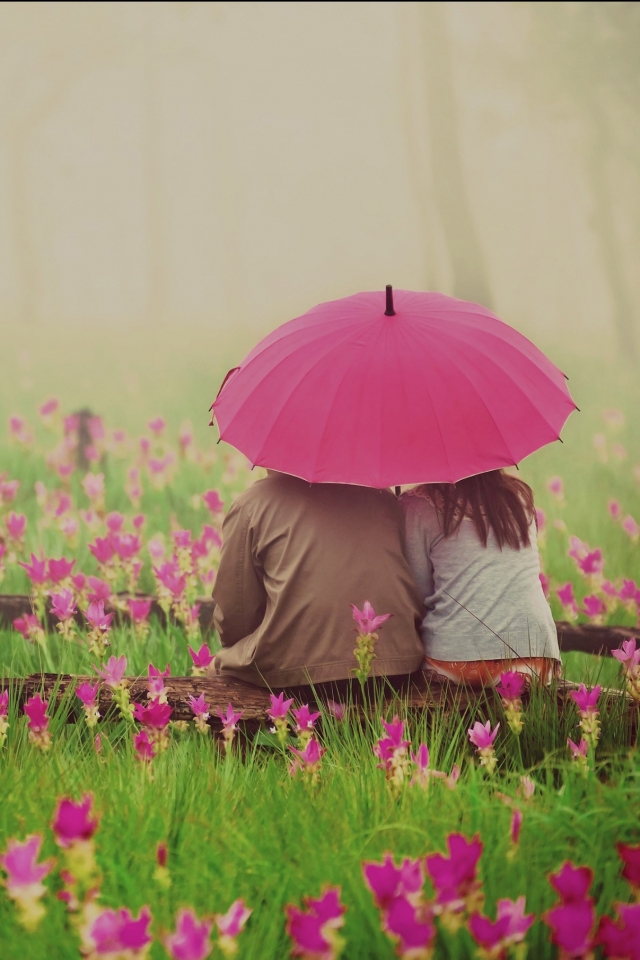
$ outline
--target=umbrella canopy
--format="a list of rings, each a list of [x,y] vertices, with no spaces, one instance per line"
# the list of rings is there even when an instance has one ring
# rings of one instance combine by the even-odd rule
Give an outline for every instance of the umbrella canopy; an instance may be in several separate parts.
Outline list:
[[[338,482],[381,488],[395,485],[428,482],[454,482],[471,475],[514,464],[546,443],[558,439],[562,427],[575,405],[566,386],[566,377],[530,341],[479,305],[435,293],[412,292],[387,288],[387,292],[365,292],[319,305],[279,327],[260,342],[225,380],[213,407],[221,437],[245,454],[253,464],[298,476],[310,482]]]

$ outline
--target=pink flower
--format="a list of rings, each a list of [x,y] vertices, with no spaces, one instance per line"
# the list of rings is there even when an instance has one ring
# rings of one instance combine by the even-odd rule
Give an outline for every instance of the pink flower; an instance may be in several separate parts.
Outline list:
[[[518,846],[523,818],[522,812],[517,807],[513,811],[510,830],[510,839],[513,846]]]
[[[421,893],[424,881],[424,874],[420,860],[404,859],[398,867],[391,854],[386,852],[382,863],[372,862],[365,862],[362,866],[364,881],[373,895],[377,907],[382,910],[387,910],[396,897],[404,897],[412,902],[417,903]]]
[[[214,658],[208,646],[203,643],[199,650],[196,652],[188,644],[188,650],[195,668],[205,670],[210,665]]]
[[[82,479],[82,485],[85,493],[90,501],[94,501],[101,500],[104,496],[104,474],[95,474],[89,473]]]
[[[23,567],[34,585],[42,585],[46,583],[48,578],[47,571],[47,563],[45,559],[39,559],[32,552],[29,563],[21,562],[19,565]]]
[[[577,559],[577,564],[582,573],[586,576],[591,576],[603,573],[604,561],[602,557],[602,550],[598,548],[594,550],[587,552],[586,555]]]
[[[220,708],[217,708],[217,713],[225,729],[233,731],[237,730],[237,723],[241,718],[243,714],[243,711],[235,712],[231,703],[229,703],[227,709],[226,714],[223,714]],[[201,694],[201,698],[205,697]]]
[[[571,691],[570,696],[578,706],[580,713],[588,716],[592,716],[598,712],[597,708],[597,704],[602,688],[599,684],[589,691],[583,683],[581,683],[578,691]]]
[[[225,914],[220,915],[216,915],[215,920],[216,925],[221,936],[221,941],[220,945],[227,948],[222,950],[228,955],[232,955],[235,951],[235,940],[243,930],[249,917],[253,913],[251,909],[247,907],[242,899],[238,899],[233,903]]]
[[[593,871],[586,867],[577,868],[568,860],[557,873],[548,875],[550,882],[560,896],[560,903],[545,914],[542,919],[552,929],[552,941],[559,946],[563,956],[579,958],[587,954],[593,945],[592,932],[595,920],[595,913],[593,901],[587,894],[593,878]]]
[[[326,749],[320,747],[317,740],[312,736],[302,751],[291,746],[289,748],[297,757],[290,768],[290,772],[293,776],[299,771],[314,776],[317,774],[322,756],[326,753]]]
[[[340,901],[340,888],[328,888],[320,899],[304,898],[306,912],[291,904],[286,905],[285,910],[287,918],[286,931],[293,942],[291,954],[304,960],[335,960],[340,949],[336,931],[343,926],[345,908]]]
[[[630,673],[640,664],[640,649],[636,650],[636,638],[631,638],[628,640],[623,641],[621,647],[612,651],[612,656],[621,662]]]
[[[411,758],[417,769],[411,781],[410,785],[418,784],[423,787],[427,786],[431,775],[439,772],[429,770],[430,757],[428,747],[423,742],[419,747],[416,753],[411,752]]]
[[[620,521],[622,515],[621,506],[619,501],[613,499],[608,501],[608,510],[611,516],[614,521]]]
[[[542,571],[539,574],[539,579],[545,598],[549,597],[550,590],[551,578]]]
[[[166,427],[166,421],[160,416],[155,417],[155,418],[148,422],[147,426],[156,437],[158,437],[162,434]]]
[[[134,748],[136,751],[138,759],[143,762],[151,762],[155,755],[155,751],[154,746],[146,730],[142,730],[134,736]]]
[[[48,701],[43,701],[39,693],[28,699],[24,706],[24,711],[28,719],[28,726],[31,732],[37,733],[46,730],[50,721],[46,713],[48,707]]]
[[[105,614],[104,609],[104,602],[101,600],[91,602],[85,614],[85,616],[92,628],[107,632],[111,624],[114,614]]]
[[[469,741],[479,750],[486,750],[492,748],[500,726],[499,722],[491,732],[491,724],[489,720],[483,725],[480,721],[476,721],[473,727],[468,730]]]
[[[545,529],[546,525],[546,516],[544,510],[540,508],[535,508],[535,512],[537,528],[539,533],[542,534]]]
[[[159,698],[166,697],[166,689],[163,681],[171,675],[171,668],[169,663],[165,670],[161,671],[153,665],[149,663],[148,668],[148,687],[149,697],[154,699]]]
[[[398,942],[397,953],[400,958],[422,958],[430,957],[432,948],[436,933],[436,929],[430,918],[429,913],[416,907],[406,897],[400,896],[393,900],[383,918],[383,928],[388,935]]]
[[[134,528],[137,532],[140,532],[144,526],[146,522],[146,516],[143,514],[138,514],[132,518],[132,524]]]
[[[619,923],[615,924],[608,916],[603,916],[600,921],[596,942],[604,947],[604,956],[617,960],[640,960],[640,903],[630,904],[616,903],[615,907],[618,914]]]
[[[23,842],[12,839],[8,840],[6,852],[0,856],[0,865],[7,875],[7,889],[11,897],[18,892],[35,885],[41,886],[42,880],[50,873],[55,861],[50,859],[41,863],[36,862],[39,855],[43,840],[42,834],[29,835]],[[44,894],[45,890],[43,886],[40,895]]]
[[[144,600],[129,599],[128,604],[130,616],[134,624],[139,624],[147,621],[150,611],[152,602],[150,599]]]
[[[137,703],[134,706],[134,718],[144,726],[153,730],[165,730],[171,720],[172,709],[169,704],[153,701],[148,705],[144,705]]]
[[[76,560],[69,560],[63,557],[57,560],[51,559],[47,563],[48,577],[52,584],[57,584],[66,579],[70,576]]]
[[[620,858],[623,863],[622,877],[629,883],[634,890],[640,890],[640,845],[633,846],[622,843],[617,843],[616,848]]]
[[[306,704],[297,709],[294,708],[292,712],[296,722],[295,729],[296,733],[309,732],[313,731],[317,719],[321,716],[320,712],[311,713],[308,706]]]
[[[153,940],[148,930],[151,920],[151,912],[146,906],[141,909],[138,919],[134,919],[132,914],[126,907],[116,910],[108,909],[102,910],[89,926],[87,938],[94,948],[92,955],[107,958],[132,958],[142,956],[142,952]]]
[[[202,499],[209,510],[213,514],[221,512],[224,508],[224,503],[217,490],[209,490],[202,495]]]
[[[5,690],[0,693],[0,717],[7,717],[8,713],[9,694],[8,690]]]
[[[165,937],[163,943],[172,960],[205,960],[212,950],[210,935],[213,925],[213,921],[207,920],[198,921],[196,914],[190,909],[182,909],[177,913],[175,933]]]
[[[629,579],[623,579],[621,588],[618,593],[619,599],[624,603],[638,603],[640,600],[640,589],[634,581]]]
[[[183,593],[186,587],[186,576],[180,574],[173,562],[168,562],[163,564],[160,568],[153,567],[154,574],[163,586],[176,598],[180,597]]]
[[[350,604],[353,616],[358,626],[359,633],[362,635],[368,635],[373,633],[393,615],[388,614],[377,616],[370,602],[368,600],[364,602],[363,610],[361,612],[354,604]]]
[[[89,433],[93,442],[99,442],[105,438],[105,430],[103,421],[100,416],[92,416],[88,422]]]
[[[633,516],[627,515],[623,520],[621,525],[623,529],[633,541],[637,540],[640,535],[640,528]]]
[[[90,602],[101,602],[106,603],[110,601],[111,597],[111,586],[107,582],[93,576],[88,576],[88,582],[90,589],[87,598]]]
[[[551,477],[547,482],[547,488],[554,497],[559,500],[564,500],[564,489],[562,477],[556,475]]]
[[[579,744],[574,743],[571,738],[567,738],[567,743],[571,750],[573,759],[575,760],[579,760],[588,756],[588,742],[582,738]]]
[[[210,706],[205,699],[204,693],[202,693],[196,698],[190,695],[189,700],[189,704],[194,714],[194,716],[204,723],[209,719],[210,713]],[[225,719],[219,710],[217,710],[224,724]],[[231,706],[229,705],[228,715],[229,712],[233,713]],[[232,727],[235,731],[235,726]]]
[[[588,619],[596,620],[600,618],[606,613],[607,609],[605,603],[600,598],[595,595],[589,595],[584,598],[583,603],[583,607],[584,613],[590,618]]]
[[[0,476],[0,504],[7,504],[13,501],[17,494],[20,484],[20,480],[6,480],[2,478],[7,474]]]
[[[61,621],[66,621],[72,619],[76,612],[76,602],[70,589],[65,588],[58,593],[51,595],[51,612]]]
[[[187,549],[191,547],[191,530],[180,530],[173,531],[173,538],[176,549]]]
[[[52,823],[52,827],[56,841],[60,847],[66,848],[77,842],[90,840],[98,829],[99,821],[97,817],[92,818],[93,795],[88,793],[83,796],[81,801],[77,802],[65,797],[58,802]]]
[[[140,538],[130,533],[119,533],[110,535],[114,552],[118,556],[121,561],[125,562],[133,559],[139,552],[142,546]]]
[[[59,400],[56,398],[51,398],[42,404],[38,409],[40,416],[44,418],[50,417],[59,410]]]
[[[495,688],[502,700],[509,701],[515,701],[520,699],[526,685],[526,678],[522,673],[515,671],[507,671],[501,674],[498,682]]]
[[[124,515],[117,511],[114,511],[107,514],[105,518],[105,524],[110,534],[117,534],[122,530],[125,520]]]
[[[499,900],[497,904],[497,918],[495,922],[480,914],[474,914],[469,921],[469,929],[478,946],[487,952],[487,956],[502,957],[509,946],[523,941],[525,936],[535,919],[535,914],[525,915],[525,897],[521,896],[516,901],[508,900]]]
[[[401,721],[396,714],[390,724],[382,720],[381,722],[388,736],[380,738],[374,748],[374,753],[381,761],[378,767],[385,770],[389,780],[397,786],[403,782],[407,764],[406,755],[411,741],[404,739],[404,727],[405,721]]]
[[[282,721],[286,720],[288,712],[294,699],[285,700],[283,691],[277,697],[273,694],[270,695],[271,706],[266,711],[267,716],[274,722],[278,720]]]
[[[12,621],[13,626],[26,640],[36,640],[40,635],[44,635],[43,629],[39,621],[37,616],[25,613],[24,617],[16,618]]]
[[[526,801],[532,798],[534,794],[536,786],[535,781],[528,776],[524,776],[520,777],[520,787],[518,788],[518,792]]]
[[[573,589],[573,584],[569,582],[562,587],[556,590],[556,594],[562,606],[574,616],[578,614],[578,608]]]
[[[127,659],[125,654],[118,658],[111,656],[105,668],[101,669],[97,667],[93,667],[98,675],[102,677],[106,684],[113,689],[118,688],[123,680],[127,666]]]
[[[4,521],[5,527],[8,536],[11,540],[20,541],[26,532],[27,524],[27,519],[25,515],[13,513],[12,511]]]
[[[96,706],[96,698],[99,687],[99,680],[93,686],[87,682],[83,682],[76,690],[76,694],[79,698],[84,706],[90,708]]]
[[[88,544],[89,550],[100,565],[106,565],[114,558],[114,549],[112,535],[104,538],[96,537],[94,542]]]
[[[469,840],[459,833],[452,833],[447,837],[448,857],[438,853],[427,856],[425,863],[435,889],[437,904],[457,911],[470,904],[478,889],[476,877],[477,865],[483,850],[483,845],[478,835]]]
[[[346,714],[346,705],[332,700],[328,700],[326,706],[330,715],[340,722],[344,721]]]

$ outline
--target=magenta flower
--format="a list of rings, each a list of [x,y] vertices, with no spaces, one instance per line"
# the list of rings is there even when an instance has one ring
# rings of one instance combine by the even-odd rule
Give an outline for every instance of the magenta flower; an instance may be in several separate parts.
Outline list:
[[[138,759],[144,762],[151,762],[155,755],[155,748],[146,730],[142,730],[134,736],[134,748],[137,754]]]
[[[470,918],[468,926],[470,932],[478,946],[486,952],[488,956],[499,958],[503,956],[505,951],[511,946],[523,941],[525,936],[535,919],[535,914],[525,915],[525,897],[521,896],[515,901],[507,900],[499,900],[497,904],[497,917],[495,923],[481,914],[475,914]]]
[[[121,531],[124,525],[125,519],[124,515],[117,511],[112,511],[105,516],[105,524],[109,533],[117,534]]]
[[[599,597],[592,593],[591,595],[585,596],[583,600],[583,611],[590,620],[597,621],[601,619],[606,612],[607,609],[605,604]]]
[[[8,690],[5,690],[0,693],[0,717],[7,717],[8,713],[9,694]]]
[[[154,730],[162,731],[166,729],[171,719],[172,709],[169,704],[157,701],[153,701],[148,705],[144,705],[137,703],[134,706],[134,718],[145,727]]]
[[[101,602],[106,603],[110,601],[112,592],[111,587],[109,583],[93,576],[88,576],[88,583],[90,590],[88,594],[88,600],[91,602]]]
[[[252,910],[246,906],[242,899],[238,899],[233,903],[225,914],[215,916],[215,922],[220,935],[218,945],[226,956],[233,956],[237,951],[236,939],[244,928]]]
[[[546,525],[546,518],[545,511],[541,508],[535,508],[535,514],[538,533],[541,534],[544,532]]]
[[[629,579],[623,579],[622,584],[623,584],[618,593],[618,596],[621,601],[626,604],[637,604],[640,600],[640,589],[634,581]]]
[[[76,612],[76,602],[70,589],[64,587],[59,593],[51,594],[51,612],[61,621],[66,621],[72,619]]]
[[[335,960],[339,954],[342,944],[337,932],[343,925],[345,908],[340,901],[340,888],[328,888],[320,899],[305,898],[304,903],[308,910],[304,911],[292,904],[286,905],[285,910],[287,918],[286,931],[292,941],[292,956],[299,957],[303,960]]]
[[[19,912],[19,921],[28,930],[33,932],[46,912],[40,901],[47,891],[42,881],[52,869],[54,861],[48,860],[41,863],[37,863],[43,839],[41,835],[32,835],[22,842],[12,839],[8,840],[6,852],[0,856],[0,866],[7,873],[6,887],[8,895],[15,902]]]
[[[189,550],[191,547],[191,537],[192,535],[190,530],[184,530],[180,529],[173,532],[174,546],[178,549]]]
[[[100,565],[106,565],[110,563],[114,555],[113,537],[109,536],[104,538],[96,537],[95,541],[87,546],[90,551]]]
[[[563,587],[556,589],[556,594],[558,597],[566,615],[571,619],[577,617],[578,613],[578,606],[574,594],[572,582],[568,582]]]
[[[633,846],[622,843],[617,843],[616,846],[617,851],[623,863],[622,877],[630,884],[634,892],[640,891],[640,845]]]
[[[87,938],[94,948],[93,955],[109,957],[128,957],[141,956],[153,939],[148,930],[151,920],[151,912],[146,906],[141,909],[138,919],[134,919],[132,913],[126,908],[115,910],[110,909],[102,910],[88,928]]]
[[[361,635],[368,635],[373,633],[393,615],[389,614],[376,616],[375,612],[370,602],[366,600],[361,612],[354,604],[350,604],[353,616],[358,626],[358,630]]]
[[[511,844],[515,847],[518,845],[519,841],[523,818],[522,812],[517,807],[513,811],[510,830],[510,838]]]
[[[224,502],[220,496],[219,492],[215,490],[209,490],[202,495],[202,499],[209,510],[213,515],[224,510]]]
[[[222,723],[224,728],[235,731],[237,728],[237,723],[241,718],[243,714],[243,711],[235,712],[231,703],[229,703],[227,709],[226,714],[223,714],[220,708],[217,708],[217,713]],[[204,699],[203,693],[199,699]]]
[[[193,665],[192,674],[195,676],[200,675],[204,675],[214,658],[208,646],[204,642],[197,652],[188,645],[188,650],[192,660]]]
[[[176,599],[182,596],[186,587],[186,576],[179,574],[173,562],[168,562],[163,564],[160,568],[154,566],[153,570],[157,578],[165,589]]]
[[[109,629],[114,615],[113,613],[105,614],[104,607],[104,602],[102,601],[92,601],[85,613],[85,617],[93,629],[99,630],[105,632]]]
[[[328,711],[337,721],[341,722],[345,720],[347,707],[345,705],[332,700],[328,700],[326,706]]]
[[[321,716],[321,712],[311,712],[306,704],[297,709],[291,710],[296,721],[295,730],[297,734],[306,733],[312,733],[317,719]]]
[[[25,515],[17,514],[15,512],[11,512],[5,520],[5,528],[9,539],[16,541],[20,541],[26,532],[27,524],[27,519]]]
[[[590,690],[586,688],[585,684],[581,683],[578,691],[571,691],[570,696],[578,706],[580,713],[587,716],[591,716],[598,713],[597,704],[602,688],[599,684]]]
[[[148,422],[147,426],[152,432],[158,438],[166,428],[166,421],[160,416],[158,416]]]
[[[114,690],[120,686],[124,677],[127,666],[127,659],[125,654],[118,658],[111,656],[105,668],[100,668],[93,666],[96,672],[105,682],[110,687]]]
[[[48,581],[47,568],[47,560],[38,558],[32,552],[29,563],[23,562],[18,563],[25,569],[28,576],[34,585],[43,585]]]
[[[199,921],[195,913],[189,909],[182,909],[177,913],[175,933],[165,937],[163,943],[172,960],[205,960],[212,950],[210,935],[214,921],[206,920]]]
[[[282,721],[286,720],[288,712],[293,702],[293,699],[284,700],[284,693],[281,692],[277,697],[273,694],[270,695],[270,700],[271,704],[270,708],[265,711],[267,715],[274,723],[279,720]]]
[[[294,775],[299,771],[312,782],[316,782],[319,774],[319,767],[322,756],[326,753],[326,749],[321,748],[317,740],[312,736],[302,751],[291,746],[288,748],[296,755],[296,759],[290,767],[290,774]]]
[[[617,960],[637,960],[640,955],[640,903],[630,904],[615,903],[619,923],[615,924],[609,917],[605,916],[601,918],[595,943],[601,944],[604,949],[604,956]]]
[[[377,908],[386,911],[396,897],[404,897],[414,904],[419,901],[424,881],[424,875],[421,860],[404,859],[398,867],[395,863],[393,857],[390,853],[386,853],[382,863],[372,862],[366,862],[362,864],[363,876],[365,883],[373,895]]]
[[[76,690],[76,694],[79,698],[85,707],[94,707],[96,704],[96,698],[99,687],[99,680],[93,686],[87,682],[83,682]]]
[[[579,744],[576,744],[571,738],[567,738],[567,743],[570,748],[573,760],[580,762],[585,762],[588,755],[588,750],[589,744],[584,738],[580,740]]]
[[[88,793],[83,796],[81,801],[77,802],[65,797],[58,801],[52,824],[52,828],[58,845],[66,849],[77,842],[90,840],[98,829],[99,819],[92,816],[93,795]]]
[[[436,892],[436,902],[440,908],[457,912],[465,908],[470,911],[475,902],[480,886],[477,880],[477,866],[484,846],[478,835],[469,840],[459,833],[452,833],[447,837],[448,857],[438,853],[426,856],[425,864]]]
[[[4,504],[8,504],[14,500],[17,494],[20,484],[20,480],[8,480],[2,479],[7,475],[4,474],[0,476],[0,505]]]
[[[12,622],[13,627],[27,640],[34,641],[43,638],[44,632],[37,616],[30,614],[25,614],[24,617],[15,618]]]
[[[151,600],[133,599],[129,599],[128,604],[130,616],[134,624],[140,624],[147,621],[151,607]]]
[[[556,873],[549,874],[549,881],[560,897],[563,903],[570,903],[582,901],[586,896],[593,880],[593,870],[587,866],[577,867],[570,861],[565,861]]]
[[[526,679],[523,673],[515,671],[507,671],[501,674],[498,682],[495,688],[499,695],[504,700],[516,701],[520,699],[526,685]]]
[[[640,527],[632,515],[628,515],[623,519],[621,524],[622,528],[633,541],[636,541],[640,535]]]
[[[586,576],[592,576],[601,574],[604,567],[604,562],[601,549],[599,548],[589,551],[583,556],[577,558],[577,564],[582,573]]]
[[[564,490],[563,481],[560,476],[554,475],[547,482],[547,488],[557,500],[564,500]]]
[[[558,872],[549,876],[550,883],[560,896],[560,903],[551,909],[543,916],[543,920],[552,929],[552,941],[559,946],[564,955],[571,957],[581,957],[587,954],[593,945],[592,932],[595,920],[595,911],[593,901],[587,894],[593,879],[593,871],[587,867],[577,867],[567,860]]]
[[[498,731],[500,724],[496,724],[495,728],[491,732],[491,724],[489,720],[483,725],[480,721],[476,721],[473,727],[468,730],[469,741],[479,750],[484,750],[492,748]]]
[[[189,703],[195,717],[195,726],[200,733],[206,734],[210,731],[207,724],[210,714],[210,705],[205,701],[204,692],[197,698],[189,696]],[[231,738],[235,730],[235,726],[232,727]]]
[[[114,552],[123,563],[132,560],[140,552],[142,544],[140,538],[130,533],[120,533],[111,535],[112,543]]]
[[[430,756],[428,748],[425,744],[421,744],[415,754],[411,751],[411,759],[416,767],[416,771],[410,783],[411,786],[417,783],[423,788],[428,786],[430,777],[440,772],[429,770]]]
[[[382,724],[388,736],[380,738],[374,748],[374,754],[381,760],[377,767],[385,770],[386,778],[394,790],[398,791],[404,782],[409,770],[409,761],[407,751],[411,741],[404,739],[404,723],[396,714],[390,724],[382,720]]]
[[[48,728],[49,719],[46,713],[48,706],[48,701],[43,701],[39,693],[29,698],[24,706],[24,711],[28,719],[28,725],[30,732],[37,733],[44,731]]]
[[[153,665],[149,663],[148,668],[148,695],[150,699],[156,699],[163,703],[166,703],[166,688],[163,681],[171,675],[171,668],[169,663],[165,670],[161,671]]]
[[[59,559],[49,559],[47,564],[48,576],[49,581],[53,584],[57,584],[71,576],[71,574],[76,560],[68,560],[63,557]]]
[[[402,895],[393,900],[383,917],[383,928],[388,935],[398,942],[397,953],[400,958],[411,958],[430,957],[432,948],[436,933],[436,929],[427,910],[418,908]]]
[[[612,656],[622,663],[625,668],[629,673],[633,673],[640,664],[640,649],[636,649],[636,638],[631,638],[628,640],[623,641],[621,647],[612,651]]]
[[[551,577],[541,571],[539,574],[539,579],[545,598],[548,598],[550,593]]]
[[[39,406],[38,411],[41,417],[46,418],[51,416],[59,410],[59,400],[56,398],[52,398]]]

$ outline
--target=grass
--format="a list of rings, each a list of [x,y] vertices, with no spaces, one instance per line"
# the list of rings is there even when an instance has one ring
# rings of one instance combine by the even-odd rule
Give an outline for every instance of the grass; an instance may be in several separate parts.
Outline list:
[[[45,836],[43,856],[61,857],[49,827],[57,799],[92,791],[101,819],[96,841],[104,906],[151,907],[155,940],[149,955],[156,960],[167,956],[156,938],[173,926],[177,909],[189,905],[201,916],[224,911],[239,896],[254,910],[239,943],[241,959],[288,956],[283,906],[317,894],[325,884],[338,884],[347,907],[344,957],[353,960],[395,956],[362,877],[362,861],[379,860],[386,851],[415,858],[444,848],[448,833],[480,834],[485,848],[480,865],[487,914],[493,917],[497,898],[523,895],[538,919],[528,935],[529,956],[542,960],[557,955],[540,916],[555,900],[546,876],[566,859],[594,868],[593,894],[599,914],[611,912],[614,901],[630,899],[615,848],[616,841],[639,842],[640,762],[618,700],[602,701],[602,736],[594,763],[585,777],[568,757],[566,738],[579,736],[575,709],[558,710],[548,692],[533,693],[520,741],[511,734],[493,697],[480,696],[468,712],[407,713],[401,700],[395,707],[407,719],[412,743],[429,745],[432,767],[449,772],[457,762],[463,769],[455,791],[434,780],[426,791],[415,785],[394,796],[372,750],[381,733],[379,708],[363,723],[322,721],[322,775],[316,787],[288,775],[289,760],[267,737],[249,738],[242,751],[227,755],[192,729],[181,735],[174,730],[169,750],[153,760],[151,779],[135,756],[130,728],[123,723],[101,722],[102,751],[97,753],[85,723],[67,724],[61,711],[51,719],[52,748],[44,755],[28,742],[25,721],[11,704],[8,742],[0,752],[0,852],[9,838],[39,832]],[[145,538],[182,526],[197,536],[210,514],[194,498],[211,488],[220,490],[226,502],[250,479],[242,467],[233,475],[229,450],[215,448],[204,427],[204,413],[223,373],[244,353],[246,334],[216,350],[212,338],[168,337],[145,353],[142,338],[123,344],[98,336],[104,367],[90,362],[86,344],[60,343],[48,332],[23,358],[11,340],[17,362],[5,365],[0,390],[0,418],[17,411],[35,422],[35,403],[56,392],[70,410],[91,403],[111,427],[123,425],[135,436],[154,413],[166,412],[172,438],[183,418],[191,418],[205,463],[181,462],[176,478],[163,490],[154,490],[146,479],[141,508],[147,518]],[[566,554],[569,533],[603,550],[606,577],[640,579],[640,549],[608,515],[607,500],[615,498],[640,521],[640,486],[632,470],[640,461],[640,434],[634,429],[640,389],[630,376],[588,360],[575,364],[565,361],[582,414],[571,417],[563,439],[520,466],[548,520],[541,558],[552,581],[552,609],[562,615],[553,589],[571,579],[579,599],[593,589]],[[75,557],[79,570],[99,573],[87,545],[93,535],[82,523],[77,543],[71,546],[37,503],[34,484],[42,479],[50,490],[60,485],[44,461],[53,439],[38,426],[36,449],[28,454],[0,438],[0,471],[22,482],[14,508],[28,517],[27,549]],[[56,870],[47,881],[46,915],[36,934],[19,927],[13,905],[0,890],[0,959],[7,960],[78,958],[78,942],[63,904],[53,896],[62,883]],[[50,635],[45,648],[28,644],[12,629],[0,631],[0,678],[38,672],[89,673],[94,659],[83,648]],[[140,644],[126,625],[113,630],[111,653],[127,653],[130,676],[144,675],[149,661],[178,675],[188,672],[187,640],[182,629],[152,623],[148,639]],[[618,664],[611,659],[570,652],[563,659],[567,678],[616,688],[620,683]],[[497,774],[489,778],[478,765],[465,731],[475,719],[500,721]],[[108,456],[104,462],[107,487],[106,509],[135,513],[122,487],[130,460]],[[470,936],[464,929],[453,938],[440,930],[435,957],[459,960],[476,956]],[[519,848],[512,857],[509,836],[511,812],[503,797],[518,803],[525,814]],[[167,841],[172,885],[166,890],[154,878],[157,843]],[[28,581],[20,566],[9,563],[1,589],[7,593],[27,593]],[[628,424],[616,433],[601,416],[611,406],[625,412]],[[562,475],[567,496],[561,505],[546,489],[549,476]],[[71,486],[74,515],[90,506],[76,475]],[[533,800],[514,799],[524,773],[536,780]],[[607,437],[608,462],[597,460],[591,437],[601,432]],[[609,622],[635,624],[635,614],[618,606],[607,613]],[[149,557],[145,552],[140,589],[155,590]],[[626,459],[615,459],[614,443],[625,445]]]

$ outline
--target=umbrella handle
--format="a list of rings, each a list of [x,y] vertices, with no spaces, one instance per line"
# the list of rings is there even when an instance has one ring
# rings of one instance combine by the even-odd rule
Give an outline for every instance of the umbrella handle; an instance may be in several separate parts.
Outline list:
[[[392,316],[396,315],[396,311],[394,310],[392,285],[386,285],[386,305],[385,316]]]

